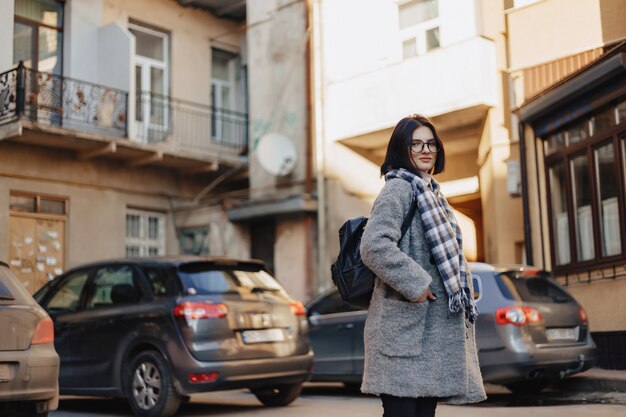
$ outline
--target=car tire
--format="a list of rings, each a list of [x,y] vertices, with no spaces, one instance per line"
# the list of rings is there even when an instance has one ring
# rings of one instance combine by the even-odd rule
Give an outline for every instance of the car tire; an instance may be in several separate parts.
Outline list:
[[[549,384],[549,380],[531,380],[529,381],[522,381],[513,383],[505,384],[506,388],[507,388],[515,394],[537,394],[547,387]]]
[[[263,405],[273,407],[286,406],[295,400],[300,394],[302,390],[302,383],[298,383],[296,384],[282,385],[271,387],[256,389],[252,390],[252,392]]]
[[[168,366],[163,356],[154,351],[143,351],[132,358],[128,364],[125,382],[125,391],[132,411],[139,417],[169,417],[174,415],[180,406],[181,398],[174,388]]]

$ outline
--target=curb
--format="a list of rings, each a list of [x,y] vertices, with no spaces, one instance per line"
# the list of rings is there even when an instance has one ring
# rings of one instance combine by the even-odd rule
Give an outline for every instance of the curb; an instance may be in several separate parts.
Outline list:
[[[573,376],[552,384],[553,387],[564,391],[598,392],[619,392],[626,393],[626,380],[616,379],[593,378],[581,376],[579,377]]]

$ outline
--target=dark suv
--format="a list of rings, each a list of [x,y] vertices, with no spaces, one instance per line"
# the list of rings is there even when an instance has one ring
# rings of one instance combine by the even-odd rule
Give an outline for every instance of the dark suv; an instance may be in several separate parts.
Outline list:
[[[192,257],[126,259],[89,264],[71,270],[53,280],[35,294],[37,301],[48,311],[55,324],[55,347],[61,358],[60,394],[126,397],[134,413],[139,416],[160,417],[173,415],[182,401],[193,393],[236,388],[249,388],[263,404],[273,406],[287,405],[299,395],[303,382],[309,379],[313,355],[307,339],[308,325],[303,305],[289,296],[259,261]]]
[[[481,371],[485,382],[505,385],[514,392],[540,392],[550,382],[590,368],[596,361],[597,350],[590,334],[586,312],[582,306],[546,272],[531,267],[519,265],[496,266],[480,263],[471,263],[475,297],[480,314],[476,325],[478,352]],[[307,305],[309,314],[311,343],[315,352],[315,361],[313,381],[337,381],[356,386],[360,385],[363,369],[364,352],[363,333],[367,311],[355,308],[343,302],[337,290],[331,289]]]

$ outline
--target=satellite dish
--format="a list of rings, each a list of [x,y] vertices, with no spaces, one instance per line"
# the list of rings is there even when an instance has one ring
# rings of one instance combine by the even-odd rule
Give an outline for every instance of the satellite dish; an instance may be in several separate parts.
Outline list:
[[[260,138],[256,150],[257,157],[262,167],[270,173],[276,176],[284,176],[290,174],[295,167],[297,160],[296,148],[291,140],[285,136],[277,133],[267,133]]]

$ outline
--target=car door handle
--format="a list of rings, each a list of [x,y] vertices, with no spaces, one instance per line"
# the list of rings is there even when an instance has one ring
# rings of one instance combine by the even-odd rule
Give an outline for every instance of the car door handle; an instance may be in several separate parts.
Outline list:
[[[352,329],[354,328],[354,324],[353,323],[349,323],[347,324],[343,324],[345,325],[341,326],[342,329],[346,329],[347,330]]]

